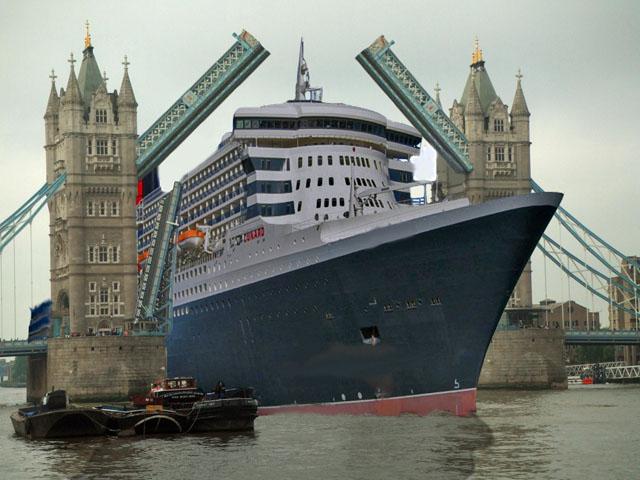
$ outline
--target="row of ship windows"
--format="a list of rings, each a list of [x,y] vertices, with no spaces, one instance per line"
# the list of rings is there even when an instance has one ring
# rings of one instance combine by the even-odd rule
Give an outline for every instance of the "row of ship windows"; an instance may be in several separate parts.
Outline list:
[[[371,168],[371,163],[368,157],[350,156],[339,155],[339,164],[342,166],[353,166]],[[314,161],[314,156],[308,156],[306,164],[307,167],[313,167]],[[316,166],[323,166],[323,155],[316,156]],[[333,164],[333,155],[327,155],[327,165],[332,166]],[[303,168],[304,164],[303,157],[298,157],[298,168]],[[378,161],[374,158],[373,163],[376,170],[380,169]]]
[[[184,186],[188,190],[192,188],[232,163],[239,157],[238,149],[235,149],[219,159],[201,171],[196,174],[186,181]]]
[[[224,174],[203,186],[203,187],[194,192],[185,195],[182,201],[182,207],[186,206],[190,202],[196,201],[200,199],[205,195],[213,191],[221,188],[227,184],[231,183],[238,178],[242,176],[242,170],[239,166],[230,170]],[[219,195],[222,195],[222,191]]]
[[[354,185],[361,186],[368,186],[373,188],[377,188],[376,180],[361,177],[357,177],[353,179]],[[317,177],[317,186],[319,187],[323,186],[323,177]],[[334,183],[334,177],[328,177],[328,185],[333,187]],[[311,179],[307,177],[305,184],[305,188],[310,188],[311,184]],[[348,177],[344,177],[345,185],[351,185],[351,179]],[[301,186],[301,180],[299,179],[296,183],[296,190],[299,190]]]
[[[340,118],[326,118],[322,117],[312,118],[307,117],[300,119],[236,118],[234,123],[235,129],[282,129],[293,130],[310,128],[311,129],[334,129],[349,130],[367,133],[385,138],[393,142],[399,143],[416,148],[420,145],[421,138],[386,129],[385,126],[365,121]]]
[[[186,307],[178,307],[174,309],[175,316],[182,316],[191,313],[196,314],[200,314],[215,310],[227,308],[231,308],[231,301],[227,299],[212,302],[200,306]],[[393,302],[387,303],[382,306],[384,313],[391,313],[402,310],[414,310],[424,304],[423,298],[409,298],[404,302]],[[431,306],[439,306],[443,304],[439,296],[433,296],[429,302]],[[201,289],[196,288],[192,288],[190,294],[202,293],[207,290],[204,285],[200,285]],[[335,319],[334,313],[326,312],[324,317],[326,321]],[[319,310],[316,305],[314,307],[315,312]],[[370,307],[366,307],[365,312],[369,310]],[[378,333],[377,337],[380,338]]]

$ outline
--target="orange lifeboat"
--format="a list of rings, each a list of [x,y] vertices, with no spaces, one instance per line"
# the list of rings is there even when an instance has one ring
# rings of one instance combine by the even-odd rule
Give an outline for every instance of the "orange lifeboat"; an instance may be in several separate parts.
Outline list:
[[[200,231],[196,229],[188,229],[181,232],[178,236],[177,242],[178,246],[182,249],[194,249],[201,246],[204,243],[205,233]]]
[[[145,250],[138,254],[137,260],[138,266],[138,270],[141,271],[149,257],[149,250]]]

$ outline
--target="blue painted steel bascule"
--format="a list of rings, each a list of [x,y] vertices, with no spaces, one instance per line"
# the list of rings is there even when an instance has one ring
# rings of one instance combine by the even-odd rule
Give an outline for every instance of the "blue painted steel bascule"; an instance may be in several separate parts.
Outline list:
[[[240,35],[234,35],[236,41],[228,51],[217,61],[146,131],[137,139],[137,150],[138,156],[136,162],[138,178],[142,178],[156,167],[203,121],[268,57],[269,53],[249,32],[243,31]]]
[[[474,168],[469,160],[468,149],[468,142],[465,136],[446,115],[436,102],[419,83],[411,73],[390,49],[394,42],[389,42],[381,35],[366,49],[355,58],[389,97],[410,122],[433,147],[451,167],[455,171],[459,173],[470,173]]]
[[[393,43],[380,36],[355,58],[412,124],[450,166],[455,172],[470,173],[474,168],[469,161],[466,137],[452,122],[406,67],[391,50]],[[563,228],[568,231],[596,261],[595,266],[573,254],[545,234],[538,248],[569,277],[614,308],[635,317],[636,329],[640,328],[640,313],[639,262],[636,258],[625,255],[592,231],[560,206],[554,216]],[[532,191],[543,192],[542,188],[532,179]],[[613,264],[625,262],[629,265],[629,269],[621,268]],[[606,273],[602,273],[602,264]]]
[[[138,295],[135,318],[135,323],[140,325],[144,331],[144,322],[151,322],[152,330],[163,334],[169,329],[173,310],[172,281],[176,260],[176,249],[175,236],[178,226],[177,219],[182,189],[182,184],[176,181],[172,190],[161,199],[156,219],[149,251],[149,260],[145,263],[138,282]]]

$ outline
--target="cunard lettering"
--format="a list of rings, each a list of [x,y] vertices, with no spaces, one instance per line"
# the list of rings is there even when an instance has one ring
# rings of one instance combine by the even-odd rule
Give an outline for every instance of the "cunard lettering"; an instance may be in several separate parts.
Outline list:
[[[243,237],[244,242],[248,242],[265,236],[264,227],[260,227],[256,229],[251,231],[244,234],[244,239]]]

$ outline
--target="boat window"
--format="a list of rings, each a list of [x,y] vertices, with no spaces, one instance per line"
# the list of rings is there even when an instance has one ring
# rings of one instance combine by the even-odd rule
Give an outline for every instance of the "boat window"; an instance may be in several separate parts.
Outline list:
[[[323,178],[321,177],[319,177],[317,181],[317,186],[322,186],[323,182]]]
[[[360,177],[356,178],[356,183],[358,186],[362,186],[362,183],[360,178],[358,178]]]
[[[339,163],[340,165],[344,165],[344,156],[339,156]]]
[[[324,206],[326,209],[329,205],[329,200],[330,199],[326,198],[324,200]]]
[[[306,181],[306,188],[310,188],[310,184],[311,180],[309,177]]]
[[[302,168],[303,159],[302,157],[298,157],[298,168]]]
[[[302,201],[300,201],[298,202],[297,211],[299,212],[301,211],[302,203]]]
[[[345,218],[349,218],[349,212],[347,211],[343,213],[343,215]]]
[[[334,185],[334,177],[329,177],[328,182],[329,180],[329,185],[332,186]]]
[[[316,213],[314,217],[317,222],[319,219],[319,214]]]
[[[333,197],[335,198],[332,198],[332,207],[336,207],[337,205],[337,198]]]
[[[312,167],[313,163],[313,158],[312,156],[308,156],[308,167]]]
[[[354,166],[355,166],[355,159],[352,155],[350,158],[351,162],[351,165]]]
[[[324,220],[327,221],[329,218],[328,214],[325,214],[324,216]]]
[[[361,165],[361,161],[360,157],[356,157],[356,163],[359,168]]]
[[[318,156],[317,160],[318,164],[318,166],[322,166],[323,162],[323,158],[322,156]]]
[[[300,186],[300,179],[298,179],[296,183],[296,190],[299,190]]]
[[[333,162],[332,156],[330,154],[327,158],[327,162],[329,166],[331,166]]]
[[[321,203],[322,203],[321,199],[317,199],[316,206],[316,208],[320,208],[321,207]]]
[[[368,158],[365,158],[367,168],[370,168],[370,163]]]
[[[339,202],[339,204],[341,207],[345,205],[345,202],[343,197],[340,197]]]
[[[349,177],[345,177],[345,183],[346,185],[350,185],[350,179]]]

